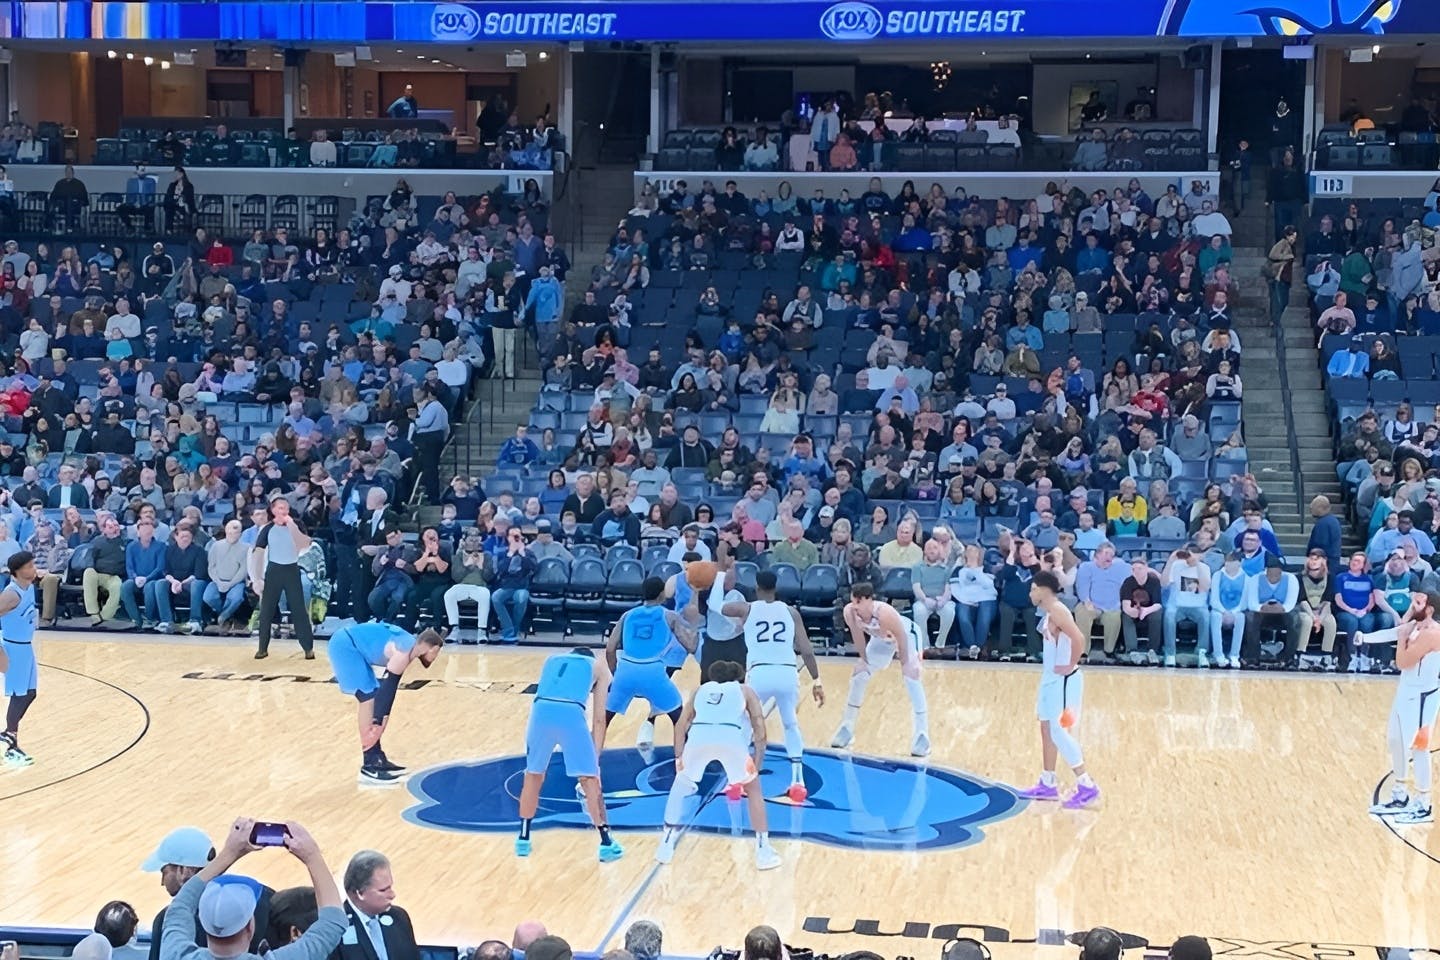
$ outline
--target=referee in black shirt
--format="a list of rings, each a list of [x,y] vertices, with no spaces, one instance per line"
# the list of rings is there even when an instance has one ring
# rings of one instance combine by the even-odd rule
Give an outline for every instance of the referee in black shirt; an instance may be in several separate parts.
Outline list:
[[[314,659],[313,636],[308,608],[305,602],[298,557],[310,547],[312,540],[296,520],[290,516],[290,503],[278,494],[270,500],[269,509],[271,522],[262,527],[257,536],[251,562],[251,574],[259,597],[259,639],[255,659],[267,658],[273,624],[279,612],[281,597],[286,599],[299,642],[307,659]]]

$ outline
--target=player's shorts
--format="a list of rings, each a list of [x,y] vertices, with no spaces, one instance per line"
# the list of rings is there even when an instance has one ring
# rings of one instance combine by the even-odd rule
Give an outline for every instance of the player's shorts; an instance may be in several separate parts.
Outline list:
[[[1078,721],[1081,711],[1084,685],[1082,671],[1078,669],[1067,676],[1063,676],[1047,671],[1040,684],[1037,699],[1037,716],[1039,720],[1058,723],[1063,712],[1068,708]]]
[[[625,660],[622,656],[619,660],[606,701],[606,711],[623,715],[636,697],[646,700],[655,712],[670,713],[684,705],[683,697],[667,673],[663,660],[639,663]]]
[[[4,695],[9,696],[23,696],[37,689],[38,668],[33,645],[0,640],[0,644],[8,658],[9,665],[4,674]]]
[[[795,667],[782,664],[761,664],[751,667],[748,671],[745,682],[755,693],[763,706],[773,699],[782,717],[789,717],[795,713],[799,698],[798,676]]]
[[[746,664],[748,651],[743,634],[729,639],[707,639],[700,649],[698,657],[702,672],[701,682],[708,680],[709,667],[719,661],[729,661],[739,663],[743,668]]]
[[[749,750],[749,730],[730,724],[691,724],[682,758],[682,775],[697,783],[710,763],[717,762],[721,764],[729,784],[745,784],[755,779],[757,771]]]
[[[1402,742],[1407,748],[1414,742],[1416,735],[1421,728],[1433,727],[1440,712],[1440,690],[1398,690],[1392,706],[1392,722],[1398,722]]]
[[[562,754],[567,775],[571,777],[599,776],[598,761],[591,729],[583,706],[569,701],[536,699],[533,704],[526,731],[526,773],[533,774],[545,773],[549,765],[554,751],[558,746]]]
[[[890,640],[879,636],[871,635],[865,651],[866,660],[872,672],[878,672],[885,669],[896,658],[897,652],[896,644]],[[919,658],[921,654],[921,647],[919,637],[912,621],[901,618],[906,628],[906,641],[909,645],[912,657]]]
[[[678,641],[672,638],[670,643],[661,654],[662,661],[667,668],[682,668],[690,654]]]
[[[342,630],[327,645],[327,655],[337,682],[342,692],[347,695],[354,695],[361,700],[369,699],[376,692],[378,685],[374,668],[355,646],[348,633]]]

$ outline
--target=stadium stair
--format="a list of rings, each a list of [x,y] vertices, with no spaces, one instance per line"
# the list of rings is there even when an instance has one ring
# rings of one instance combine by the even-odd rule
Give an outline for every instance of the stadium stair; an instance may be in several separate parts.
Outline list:
[[[447,448],[442,477],[462,472],[482,479],[494,472],[495,458],[501,444],[512,435],[516,425],[527,421],[541,386],[540,365],[533,343],[526,339],[515,381],[490,380],[480,383],[478,398],[460,429],[464,431]],[[632,205],[634,163],[623,166],[603,166],[576,170],[570,189],[572,236],[567,248],[573,265],[566,284],[565,317],[582,300],[593,267],[600,263],[617,225]],[[429,518],[428,508],[422,508],[422,518]]]
[[[1269,317],[1269,290],[1260,272],[1269,248],[1269,217],[1265,206],[1263,177],[1257,176],[1246,214],[1234,220],[1235,234],[1233,273],[1240,283],[1242,294],[1233,314],[1242,345],[1242,415],[1251,468],[1268,500],[1268,518],[1288,559],[1302,561],[1312,524],[1308,502],[1318,495],[1328,496],[1342,525],[1347,546],[1357,543],[1343,514],[1341,491],[1332,454],[1327,401],[1318,366],[1315,340],[1306,309],[1303,282],[1294,285],[1291,302],[1281,317],[1285,352],[1285,381],[1279,376],[1275,329]],[[1292,461],[1289,440],[1293,420],[1299,464]]]

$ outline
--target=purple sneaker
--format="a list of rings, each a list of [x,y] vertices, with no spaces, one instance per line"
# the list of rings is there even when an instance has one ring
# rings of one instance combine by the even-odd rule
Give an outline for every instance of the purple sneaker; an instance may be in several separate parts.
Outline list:
[[[1061,799],[1057,785],[1048,785],[1041,781],[1032,787],[1018,792],[1018,796],[1022,799],[1044,801],[1056,801]]]
[[[1089,786],[1079,785],[1074,792],[1062,805],[1064,809],[1078,810],[1086,808],[1100,797],[1100,789],[1096,786]]]

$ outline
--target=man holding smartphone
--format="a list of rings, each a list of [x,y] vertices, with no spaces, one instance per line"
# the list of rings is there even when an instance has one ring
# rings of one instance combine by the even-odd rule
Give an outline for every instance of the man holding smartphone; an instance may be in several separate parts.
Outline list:
[[[258,900],[254,884],[242,878],[224,879],[224,875],[239,859],[260,848],[254,843],[257,822],[247,817],[235,820],[215,858],[181,887],[165,917],[160,960],[246,960],[257,955],[249,950],[256,928],[255,911]],[[319,910],[315,923],[295,942],[272,950],[266,956],[272,960],[324,960],[339,946],[347,924],[338,887],[313,838],[299,823],[285,822],[283,845],[307,867]],[[196,916],[205,935],[205,947],[196,944]]]

